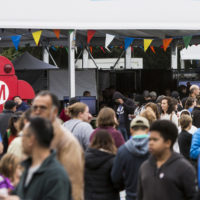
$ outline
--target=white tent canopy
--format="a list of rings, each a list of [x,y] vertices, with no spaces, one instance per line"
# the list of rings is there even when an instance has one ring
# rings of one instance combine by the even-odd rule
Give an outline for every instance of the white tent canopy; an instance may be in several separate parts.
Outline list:
[[[154,40],[152,46],[160,46],[164,38],[172,37],[175,44],[179,43],[173,38],[178,36],[181,41],[183,36],[193,35],[192,43],[200,42],[200,14],[199,10],[200,6],[200,0],[139,0],[56,0],[36,0],[31,2],[26,0],[15,1],[11,0],[2,1],[0,16],[0,39],[0,48],[12,43],[10,36],[14,33],[22,32],[25,36],[21,38],[20,44],[25,45],[27,43],[35,45],[31,33],[36,29],[45,29],[50,32],[41,38],[40,42],[44,46],[57,45],[56,42],[60,42],[62,46],[68,45],[69,53],[69,68],[70,90],[70,97],[75,96],[75,67],[74,44],[76,36],[76,44],[86,45],[87,37],[87,30],[98,30],[90,44],[99,45],[105,44],[105,33],[114,34],[116,39],[112,42],[124,42],[125,37],[155,38],[161,40]],[[61,36],[61,40],[57,40],[55,36],[51,37],[52,33],[51,29],[62,29]],[[73,32],[69,35],[67,30],[77,30],[77,35]],[[12,29],[12,33],[8,34],[7,30]],[[27,29],[31,34],[26,35]],[[139,45],[144,41],[141,39]],[[134,41],[136,46],[138,41]],[[174,60],[178,60],[176,55]],[[177,50],[172,51],[177,52]]]
[[[139,29],[149,29],[164,30],[168,29],[179,30],[197,30],[200,26],[200,20],[199,22],[200,15],[199,10],[200,4],[199,0],[143,0],[67,0],[56,0],[58,1],[50,0],[36,0],[31,2],[26,0],[15,1],[11,0],[2,1],[1,7],[2,7],[0,14],[0,28],[20,28],[51,29],[124,29],[128,30]]]
[[[193,46],[189,46],[187,49],[185,48],[180,51],[181,60],[200,60],[200,45],[191,45]]]

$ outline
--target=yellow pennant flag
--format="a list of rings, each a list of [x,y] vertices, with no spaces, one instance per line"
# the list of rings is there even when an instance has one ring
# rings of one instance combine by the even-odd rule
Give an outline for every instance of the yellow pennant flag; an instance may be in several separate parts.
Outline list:
[[[38,32],[33,32],[32,34],[35,42],[38,47],[38,45],[39,41],[42,33],[42,31],[36,31]]]
[[[144,49],[145,53],[146,51],[150,45],[153,40],[154,39],[144,39]]]

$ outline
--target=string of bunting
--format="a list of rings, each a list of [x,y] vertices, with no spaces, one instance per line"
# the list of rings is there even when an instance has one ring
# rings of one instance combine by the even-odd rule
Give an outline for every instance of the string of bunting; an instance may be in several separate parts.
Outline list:
[[[152,39],[138,38],[118,36],[105,33],[105,46],[100,46],[100,50],[101,49],[103,53],[106,53],[105,48],[108,52],[112,52],[109,50],[113,48],[113,46],[111,46],[112,41],[116,38],[116,39],[120,38],[124,39],[124,47],[122,46],[119,47],[126,50],[129,47],[131,46],[131,51],[133,51],[133,49],[132,44],[134,40],[143,40],[143,48],[145,53],[148,49],[150,46],[151,51],[155,54],[156,52],[154,48],[155,47],[151,45],[154,40],[159,40],[157,39]],[[170,45],[173,39],[183,39],[184,44],[187,49],[189,45],[191,40],[194,35],[190,35],[188,36],[168,38],[163,39],[163,44],[162,46],[164,51],[168,50],[167,49]],[[26,35],[28,34],[21,34],[23,35],[18,35],[2,37],[0,38],[11,38],[12,41],[16,50],[18,50],[19,42],[20,44],[21,37]],[[43,30],[38,30],[40,31],[33,32],[31,33],[36,45],[38,46],[42,35]],[[96,32],[95,30],[88,30],[87,33],[87,43],[90,49],[91,54],[93,50],[92,48],[94,47],[90,46],[90,43]],[[57,39],[61,38],[60,37],[60,30],[53,30],[54,33]],[[56,48],[52,46],[52,49],[56,51]],[[70,33],[74,30],[69,30],[69,34]],[[65,50],[68,51],[68,49]]]
[[[124,39],[124,49],[126,50],[132,44],[135,39],[139,40],[143,40],[144,42],[144,52],[146,52],[149,47],[150,46],[150,48],[154,54],[156,53],[154,47],[149,45],[156,39],[146,39],[142,38],[124,37],[120,37]],[[187,49],[189,45],[192,38],[191,34],[190,36],[178,37],[169,38],[163,39],[163,48],[165,52],[174,38],[175,39],[183,38],[184,44]],[[106,34],[105,39],[105,49],[106,49],[110,52],[109,46],[116,36],[114,35]],[[88,46],[90,42],[94,35],[96,31],[92,30],[88,30],[87,35],[88,36],[87,41]],[[103,47],[100,47],[102,50],[104,52],[102,48]],[[134,50],[132,49],[131,49],[132,51]]]

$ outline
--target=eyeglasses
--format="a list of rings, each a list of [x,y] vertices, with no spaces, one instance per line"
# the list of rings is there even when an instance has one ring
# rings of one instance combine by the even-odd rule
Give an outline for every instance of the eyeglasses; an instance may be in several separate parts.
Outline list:
[[[47,110],[47,106],[42,105],[40,106],[34,105],[36,106],[32,106],[32,108],[35,112],[37,109],[44,110],[42,111]]]

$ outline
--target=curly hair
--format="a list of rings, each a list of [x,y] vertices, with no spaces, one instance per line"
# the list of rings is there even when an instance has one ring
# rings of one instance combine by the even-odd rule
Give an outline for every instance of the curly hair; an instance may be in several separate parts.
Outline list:
[[[167,114],[171,114],[174,110],[174,105],[173,101],[171,97],[166,96],[162,98],[161,103],[161,105],[163,100],[167,100],[168,105]],[[164,113],[164,112],[161,108],[161,112]]]

